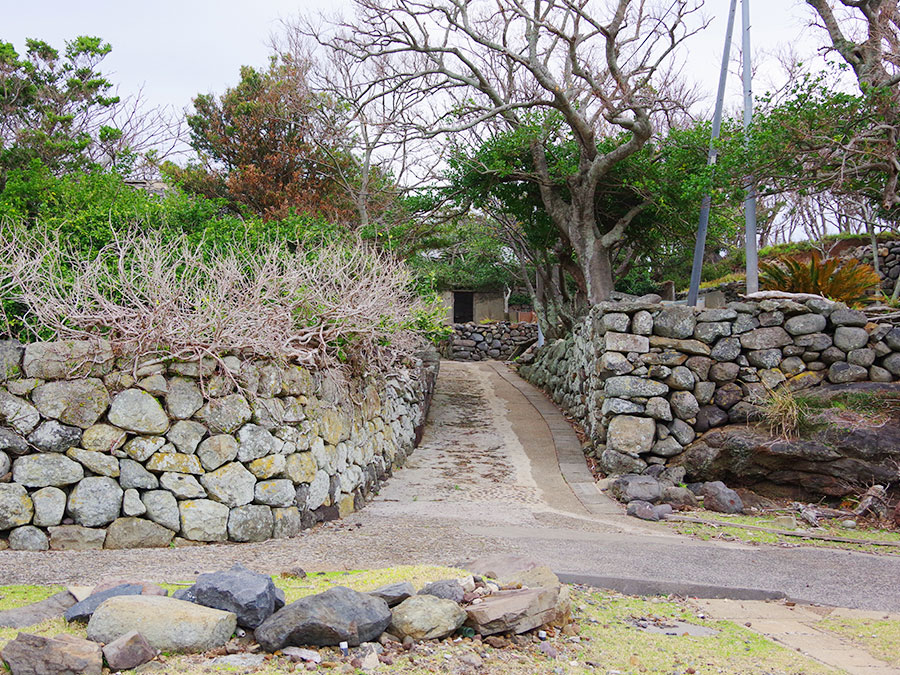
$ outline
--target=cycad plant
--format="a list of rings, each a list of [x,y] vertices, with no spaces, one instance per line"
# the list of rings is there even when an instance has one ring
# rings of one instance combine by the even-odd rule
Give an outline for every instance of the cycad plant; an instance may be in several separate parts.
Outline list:
[[[827,258],[823,260],[818,252],[813,252],[807,262],[785,257],[770,263],[760,263],[760,287],[769,290],[818,294],[833,300],[845,302],[849,305],[858,304],[866,300],[867,292],[879,286],[880,278],[870,265],[862,263],[857,259],[847,259]]]

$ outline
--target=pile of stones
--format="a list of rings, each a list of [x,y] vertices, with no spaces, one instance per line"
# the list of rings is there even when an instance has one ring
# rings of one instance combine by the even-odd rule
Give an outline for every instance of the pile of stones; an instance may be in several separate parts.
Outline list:
[[[653,521],[664,520],[676,511],[702,507],[708,510],[729,514],[740,514],[744,512],[744,504],[739,494],[720,481],[714,481],[691,483],[684,486],[683,482],[685,471],[683,467],[664,468],[656,464],[643,474],[628,474],[610,478],[607,490],[610,495],[627,506],[627,514],[641,519]]]
[[[106,342],[70,341],[27,344],[5,339],[0,348],[0,547],[24,550],[162,547],[181,542],[254,541],[293,536],[317,522],[338,518],[358,509],[413,449],[423,424],[439,364],[435,354],[378,376],[349,380],[335,370],[311,371],[301,366],[241,360],[233,356],[189,362],[117,358]]]
[[[527,323],[494,322],[481,324],[471,323],[452,323],[453,334],[448,340],[443,350],[446,358],[463,361],[478,361],[491,359],[504,360],[509,358],[522,346],[536,341],[538,336],[537,324]]]
[[[825,298],[793,298],[735,301],[720,309],[699,309],[686,306],[661,304],[653,297],[627,302],[600,303],[575,329],[572,335],[540,350],[534,362],[519,369],[526,378],[543,388],[583,426],[593,442],[590,452],[598,458],[601,468],[608,474],[642,473],[651,465],[678,464],[678,458],[700,433],[728,424],[742,424],[759,418],[759,403],[781,384],[794,392],[824,383],[892,382],[900,378],[900,327],[869,321],[864,313]]]
[[[236,565],[228,571],[201,574],[193,585],[168,597],[165,590],[153,584],[119,580],[95,588],[80,601],[63,602],[66,621],[86,623],[87,640],[63,634],[51,638],[23,633],[4,647],[0,655],[13,673],[64,672],[101,673],[104,658],[111,671],[132,669],[155,658],[161,652],[223,654],[211,662],[216,665],[263,665],[260,649],[293,662],[319,663],[323,660],[316,647],[361,648],[358,666],[368,670],[388,661],[387,650],[408,649],[420,641],[439,640],[463,631],[486,638],[497,634],[520,635],[551,624],[563,627],[571,621],[568,590],[549,569],[529,560],[488,558],[482,566],[503,578],[474,575],[429,583],[417,592],[410,582],[394,583],[365,594],[339,585],[288,604],[270,576]],[[0,625],[8,625],[30,608],[0,612]]]
[[[879,274],[881,278],[881,290],[886,294],[891,295],[900,275],[900,241],[879,242],[878,248],[879,264]],[[849,258],[855,258],[869,264],[873,264],[874,258],[871,246],[863,245],[847,251],[842,257]]]

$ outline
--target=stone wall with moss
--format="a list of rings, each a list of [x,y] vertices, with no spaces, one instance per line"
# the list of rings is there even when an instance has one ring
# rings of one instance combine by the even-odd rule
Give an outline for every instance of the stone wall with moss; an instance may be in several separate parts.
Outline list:
[[[74,341],[24,344],[0,340],[0,547],[26,550],[149,547],[167,546],[180,541],[256,541],[293,536],[320,521],[335,519],[360,508],[413,449],[426,415],[438,368],[437,355],[429,354],[389,373],[349,379],[339,370],[312,371],[297,365],[242,361],[235,357],[204,361],[118,360],[107,343]]]
[[[728,303],[726,308],[703,310],[680,305],[644,304],[639,302],[601,303],[567,337],[541,348],[532,364],[519,369],[523,376],[544,389],[584,427],[603,470],[611,474],[642,473],[649,465],[675,462],[700,433],[728,424],[743,423],[760,417],[759,404],[781,385],[795,392],[827,382],[839,384],[864,381],[893,382],[900,379],[900,329],[889,324],[870,322],[864,313],[819,297],[801,303],[788,299]]]

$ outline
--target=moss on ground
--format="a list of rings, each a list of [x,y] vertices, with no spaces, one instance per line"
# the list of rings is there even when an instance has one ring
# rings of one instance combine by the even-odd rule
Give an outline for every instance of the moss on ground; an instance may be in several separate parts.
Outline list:
[[[737,540],[749,543],[800,546],[808,546],[893,555],[900,555],[900,546],[883,546],[837,542],[744,529],[734,525],[750,525],[785,530],[774,523],[775,515],[757,516],[733,516],[707,511],[698,511],[681,514],[687,516],[723,523],[719,526],[673,521],[669,523],[679,534],[690,536],[705,540],[716,539]],[[841,527],[839,520],[822,520],[820,528],[808,529],[813,533],[831,536],[867,540],[889,541],[900,543],[900,532],[875,528],[853,529]],[[797,532],[804,531],[798,527]]]
[[[558,654],[554,659],[541,651],[539,642],[520,638],[522,644],[499,649],[474,640],[460,639],[421,643],[411,652],[399,652],[391,665],[381,665],[378,671],[390,675],[462,674],[476,672],[464,664],[463,657],[480,659],[484,665],[478,672],[500,675],[544,675],[618,672],[623,675],[660,673],[815,674],[836,672],[733,623],[702,619],[691,605],[678,600],[658,598],[636,598],[584,587],[571,587],[573,611],[579,629],[566,636],[563,631],[552,634],[548,642]],[[363,592],[394,581],[410,581],[418,587],[430,581],[466,575],[460,570],[442,567],[418,566],[377,570],[312,574],[305,578],[276,576],[275,583],[284,590],[289,602],[340,584]],[[233,672],[271,674],[293,672],[296,666],[280,656],[271,657],[259,668],[210,666],[209,658],[201,655],[163,655],[164,672],[187,674],[215,672]],[[59,591],[60,587],[0,586],[0,610],[40,601]],[[657,623],[679,620],[714,629],[716,634],[704,637],[654,634],[639,630],[634,624],[637,619]],[[47,636],[63,632],[85,636],[85,626],[54,619],[26,630]],[[322,672],[363,673],[341,659],[336,649],[321,649],[322,657],[335,665]],[[15,636],[17,629],[0,629],[0,647]],[[162,584],[172,590],[183,584]]]

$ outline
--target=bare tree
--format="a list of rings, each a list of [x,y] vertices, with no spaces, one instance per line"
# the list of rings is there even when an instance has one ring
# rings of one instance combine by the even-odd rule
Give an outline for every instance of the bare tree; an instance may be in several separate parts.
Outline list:
[[[600,227],[595,209],[597,184],[618,163],[640,150],[654,133],[654,116],[677,105],[668,92],[679,91],[671,61],[673,50],[695,31],[688,26],[690,16],[699,9],[700,0],[432,0],[355,0],[356,20],[340,24],[334,35],[323,41],[336,53],[361,63],[381,61],[385,69],[372,80],[374,87],[410,88],[425,96],[432,111],[426,125],[417,119],[418,130],[427,137],[471,131],[484,135],[490,127],[529,130],[531,170],[524,178],[538,185],[544,206],[567,247],[574,251],[589,304],[605,301],[614,287],[610,250],[624,238],[625,230],[637,213],[630,212],[613,224]],[[547,149],[562,139],[574,139],[578,149],[577,163],[561,177]],[[612,150],[600,152],[597,141],[604,136],[621,138]]]
[[[829,51],[834,51],[852,68],[863,94],[870,96],[879,118],[843,148],[845,153],[854,157],[859,164],[858,170],[882,172],[886,177],[882,192],[882,206],[889,210],[899,205],[898,180],[900,176],[900,50],[900,13],[897,0],[805,0],[815,11],[830,39]]]

